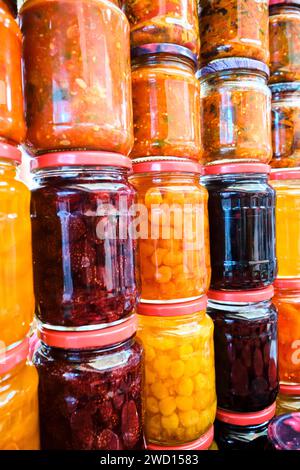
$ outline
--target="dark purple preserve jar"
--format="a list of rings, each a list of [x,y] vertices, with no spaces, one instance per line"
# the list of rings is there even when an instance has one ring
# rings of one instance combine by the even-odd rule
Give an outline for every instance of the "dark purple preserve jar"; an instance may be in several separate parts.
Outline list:
[[[39,335],[42,343],[34,356],[34,362],[39,374],[39,395],[41,446],[42,450],[138,450],[144,448],[143,431],[143,401],[142,397],[144,381],[143,348],[135,336],[137,322],[134,315],[125,321],[114,326],[91,332],[66,332],[50,330],[40,327]]]
[[[31,208],[33,247],[34,283],[37,317],[46,325],[52,328],[88,329],[88,327],[118,322],[132,313],[138,298],[138,285],[136,277],[136,243],[130,235],[130,226],[133,220],[128,209],[134,204],[136,195],[134,188],[128,182],[127,175],[131,168],[131,162],[127,157],[98,152],[68,152],[66,153],[55,153],[38,157],[34,162],[36,188],[32,191]]]
[[[260,290],[239,292],[219,291],[209,291],[208,313],[214,321],[214,336],[217,392],[218,407],[236,412],[251,412],[260,411],[272,405],[276,399],[279,385],[278,380],[277,316],[277,311],[271,301],[275,289],[271,286]]]
[[[268,437],[271,445],[273,449],[278,450],[300,451],[300,412],[294,412],[296,413],[287,414],[276,417],[271,423],[269,427],[268,433]]]

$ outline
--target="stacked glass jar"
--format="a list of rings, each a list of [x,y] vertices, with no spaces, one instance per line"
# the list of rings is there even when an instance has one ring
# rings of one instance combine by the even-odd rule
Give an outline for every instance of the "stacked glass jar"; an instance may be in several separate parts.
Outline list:
[[[26,0],[20,12],[20,22],[23,35],[23,60],[27,130],[26,148],[34,157],[32,165],[35,186],[31,198],[31,218],[33,245],[34,290],[40,342],[33,359],[39,375],[39,403],[42,450],[131,450],[143,448],[143,405],[144,371],[142,344],[136,339],[137,321],[134,312],[139,295],[139,284],[136,274],[136,241],[129,235],[133,217],[130,211],[137,194],[127,178],[132,164],[128,157],[133,143],[130,64],[129,25],[125,15],[115,3],[104,0]]]

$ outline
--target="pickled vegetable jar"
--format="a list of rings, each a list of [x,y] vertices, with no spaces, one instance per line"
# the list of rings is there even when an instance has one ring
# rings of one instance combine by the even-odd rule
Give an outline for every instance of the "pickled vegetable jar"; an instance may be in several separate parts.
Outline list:
[[[22,39],[21,32],[14,18],[16,14],[16,3],[12,0],[0,0],[0,61],[1,65],[0,72],[0,140],[16,145],[21,143],[24,139],[25,135],[25,123],[23,111],[22,77],[21,70],[21,57]]]
[[[176,451],[190,451],[194,450],[198,451],[207,450],[216,450],[212,448],[214,445],[213,441],[214,439],[214,427],[212,426],[206,433],[197,440],[193,442],[184,445],[178,446],[160,446],[152,444],[149,444],[147,447],[148,450],[157,451],[169,451],[167,450]]]
[[[171,44],[152,44],[133,49],[132,86],[133,97],[134,145],[131,155],[132,159],[149,156],[172,156],[189,158],[199,160],[202,154],[200,130],[199,84],[195,76],[196,58],[189,49]]]
[[[41,432],[41,446],[43,450],[143,450],[143,418],[142,395],[144,383],[143,354],[142,345],[135,339],[136,327],[136,320],[134,316],[121,324],[92,332],[57,332],[40,328],[41,348],[35,353],[34,362],[38,370]]]
[[[21,26],[24,37],[23,46],[26,116],[28,130],[26,142],[27,148],[34,153],[44,153],[48,151],[75,149],[100,150],[120,153],[126,155],[130,152],[133,142],[130,64],[129,25],[124,13],[113,3],[105,0],[33,0],[27,0],[20,11]]]
[[[187,47],[198,56],[200,51],[199,27],[198,23],[197,0],[172,0],[168,1],[162,0],[123,0],[124,5],[123,9],[128,17],[131,27],[131,43],[133,47],[139,46],[151,43],[171,43]]]
[[[225,289],[242,290],[262,288],[273,283],[276,277],[277,269],[275,234],[275,192],[268,182],[269,167],[263,164],[241,163],[239,164],[214,165],[205,167],[203,182],[209,193],[208,207],[209,214],[212,277],[211,288],[218,290]]]
[[[210,261],[207,204],[208,195],[206,189],[201,186],[199,182],[201,167],[196,163],[189,161],[171,161],[153,160],[153,161],[134,164],[134,174],[130,180],[137,190],[139,203],[143,209],[142,226],[139,243],[139,262],[141,278],[142,291],[141,295],[143,300],[158,303],[194,299],[207,292],[210,282]]]
[[[283,451],[295,451],[300,450],[300,412],[282,415],[281,415],[273,419],[269,427],[268,431],[268,435],[269,441],[271,445],[274,450]]]
[[[29,331],[34,313],[34,304],[31,237],[30,214],[30,193],[27,187],[17,179],[18,166],[21,162],[21,154],[17,148],[8,144],[0,143],[0,267],[0,342],[4,342],[6,347],[10,346],[24,338]]]
[[[278,332],[279,354],[279,369],[280,381],[286,383],[292,383],[296,384],[300,383],[300,279],[284,279],[277,280],[275,284],[276,288],[275,292],[274,303],[278,309]]]
[[[277,415],[286,414],[294,412],[300,412],[300,385],[290,385],[280,384],[280,391],[277,400],[277,406],[276,413]]]
[[[255,161],[267,163],[271,160],[272,154],[271,123],[271,93],[267,85],[268,68],[264,63],[250,59],[236,58],[230,58],[222,60],[216,60],[199,70],[199,74],[201,86],[200,92],[201,100],[201,119],[200,123],[204,153],[203,157],[206,164],[237,161],[242,160]]]
[[[138,304],[139,320],[139,336],[145,348],[146,372],[146,408],[145,431],[147,443],[151,445],[168,446],[172,447],[193,442],[198,439],[209,430],[215,420],[216,406],[215,377],[213,339],[213,323],[206,313],[207,297],[202,298],[188,303],[169,305]]]
[[[38,376],[34,367],[26,362],[28,351],[28,340],[27,338],[14,347],[4,351],[3,357],[1,348],[0,375],[0,450],[39,450],[39,429],[38,406]]]
[[[290,169],[285,169],[275,170],[271,172],[271,183],[276,191],[276,244],[278,263],[278,278],[300,278],[300,246],[299,242],[300,236],[300,169]]]
[[[270,83],[285,82],[291,82],[300,80],[300,0],[270,0],[270,18],[269,22],[270,42],[270,60],[271,76]]]
[[[235,413],[219,409],[217,415],[217,420],[215,424],[215,439],[220,450],[233,451],[231,450],[250,451],[260,451],[269,450],[267,434],[271,419],[275,416],[275,403],[262,411],[251,413]]]
[[[214,321],[214,340],[216,364],[216,380],[218,403],[218,407],[236,412],[253,412],[260,411],[272,405],[276,400],[278,389],[278,375],[277,366],[278,362],[277,339],[277,312],[275,306],[270,302],[274,292],[273,286],[265,289],[240,292],[209,291],[208,313]]]
[[[129,209],[135,201],[135,190],[128,182],[127,174],[132,164],[127,157],[96,152],[51,153],[38,158],[34,163],[36,188],[32,192],[31,209],[33,240],[34,285],[36,300],[36,314],[42,322],[53,327],[76,328],[88,328],[92,326],[120,321],[132,312],[138,298],[138,283],[136,278],[135,247],[136,242],[129,234],[129,227],[133,220]]]
[[[267,63],[269,62],[269,22],[268,0],[200,0],[199,4],[200,8],[199,11],[201,46],[201,62],[204,64],[212,60],[230,57],[242,57],[254,59]]]

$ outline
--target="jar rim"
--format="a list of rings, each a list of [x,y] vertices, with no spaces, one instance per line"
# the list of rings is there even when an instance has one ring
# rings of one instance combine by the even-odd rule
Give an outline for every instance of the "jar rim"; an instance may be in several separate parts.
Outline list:
[[[289,426],[294,419],[297,424],[297,429],[300,424],[300,412],[293,412],[295,413],[285,414],[275,417],[270,424],[268,430],[268,436],[269,440],[274,446],[278,450],[290,450],[289,443],[284,441],[281,433],[282,425],[283,424],[287,423]],[[295,432],[300,433],[300,432],[295,430]]]
[[[207,450],[212,445],[214,438],[214,426],[212,426],[205,434],[195,441],[186,444],[175,446],[160,446],[152,444],[148,444],[147,447],[148,450],[158,451],[163,450],[168,450],[172,451],[181,450]]]
[[[296,289],[294,290],[300,289],[300,279],[294,278],[284,278],[280,279],[276,279],[274,283],[274,285],[275,289],[279,290],[284,289]]]
[[[270,84],[269,87],[272,93],[272,95],[275,95],[276,93],[287,92],[295,92],[299,91],[300,93],[300,82],[286,82],[282,83]]]
[[[300,0],[269,0],[269,6],[284,5],[291,5],[289,6],[296,5],[300,5]]]
[[[7,349],[4,351],[3,360],[0,356],[0,375],[3,375],[13,369],[22,362],[26,361],[29,351],[29,338],[26,338],[15,346]]]
[[[270,75],[270,70],[268,66],[263,62],[254,59],[250,59],[241,57],[229,57],[231,58],[219,59],[213,60],[203,67],[197,72],[197,78],[200,79],[206,78],[206,77],[216,73],[229,71],[236,72],[245,69],[250,71],[248,72],[259,72],[264,74],[268,78]]]
[[[174,172],[191,173],[202,174],[203,168],[198,162],[190,160],[173,157],[165,158],[160,157],[150,158],[145,157],[145,159],[141,158],[134,161],[132,167],[133,171],[132,174],[153,173],[170,173]]]
[[[270,180],[274,181],[275,180],[299,180],[300,178],[300,167],[298,168],[293,168],[275,169],[271,170],[270,175]]]
[[[261,411],[255,412],[245,413],[233,412],[218,408],[216,416],[217,420],[218,420],[227,424],[235,425],[240,426],[249,426],[262,424],[270,420],[274,417],[276,410],[276,402],[269,407]]]
[[[290,396],[291,396],[295,395],[300,396],[300,384],[293,385],[291,384],[280,384],[280,386],[279,393],[283,395]]]
[[[161,317],[178,317],[188,315],[206,310],[208,300],[206,294],[200,298],[192,301],[170,304],[159,304],[143,303],[139,303],[137,307],[137,313],[142,316]]]
[[[237,303],[255,303],[268,300],[271,300],[274,295],[274,286],[270,286],[266,288],[246,291],[225,291],[209,290],[208,295],[208,299],[214,301],[228,302]]]
[[[197,65],[197,56],[189,48],[179,45],[171,43],[150,43],[152,44],[147,44],[140,46],[132,47],[131,52],[132,59],[144,56],[154,54],[166,54],[173,55],[177,57],[182,56],[189,59],[194,62],[195,65]]]
[[[270,174],[271,168],[269,165],[261,163],[250,163],[244,162],[246,163],[229,163],[209,165],[203,168],[203,176],[216,175],[225,175],[241,173],[245,173]]]
[[[21,164],[22,160],[22,154],[20,150],[16,147],[10,144],[4,143],[5,142],[0,142],[0,159],[4,159],[9,160],[18,164]]]
[[[63,151],[59,152],[55,152],[42,155],[34,158],[31,162],[31,171],[36,171],[40,169],[51,168],[55,167],[83,165],[86,166],[95,166],[116,167],[125,168],[131,171],[132,167],[132,163],[129,157],[119,154],[110,152],[92,151]]]

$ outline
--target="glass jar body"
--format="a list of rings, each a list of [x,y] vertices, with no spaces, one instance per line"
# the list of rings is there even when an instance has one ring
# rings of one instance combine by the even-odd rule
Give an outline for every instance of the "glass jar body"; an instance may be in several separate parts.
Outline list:
[[[293,395],[285,395],[281,393],[279,393],[277,400],[277,406],[276,413],[277,415],[288,414],[296,412],[300,412],[300,396],[299,391],[297,394]]]
[[[270,450],[268,442],[267,432],[269,423],[269,421],[260,425],[244,426],[231,425],[217,420],[215,423],[215,439],[218,446],[219,450],[230,451],[236,450],[245,451],[261,451]]]

